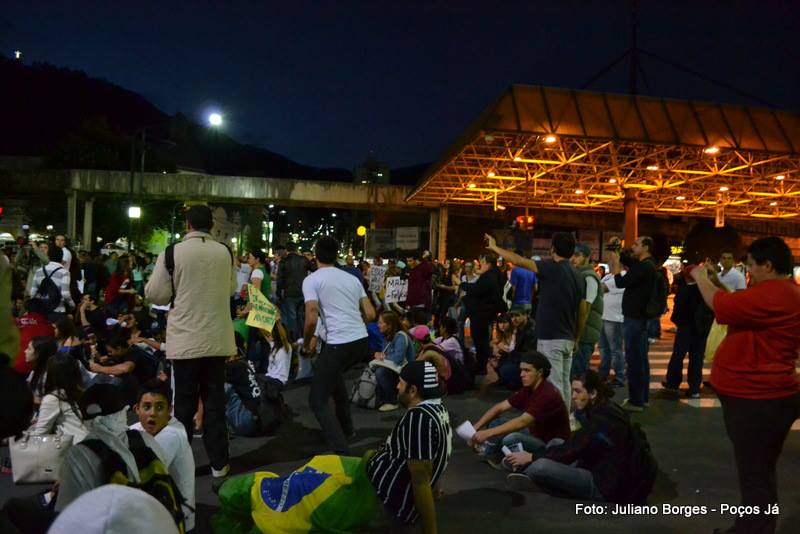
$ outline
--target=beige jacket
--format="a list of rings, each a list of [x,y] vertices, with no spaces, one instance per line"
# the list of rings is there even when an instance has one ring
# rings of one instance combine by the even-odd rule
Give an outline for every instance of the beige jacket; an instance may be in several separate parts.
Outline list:
[[[175,302],[168,316],[166,343],[166,353],[168,359],[189,359],[212,356],[228,357],[236,354],[233,326],[230,314],[230,298],[236,289],[236,275],[229,250],[205,232],[190,232],[174,248],[175,270],[174,274]],[[158,258],[154,269],[145,289],[145,296],[152,304],[167,305],[172,297],[170,277],[166,269],[164,252]]]

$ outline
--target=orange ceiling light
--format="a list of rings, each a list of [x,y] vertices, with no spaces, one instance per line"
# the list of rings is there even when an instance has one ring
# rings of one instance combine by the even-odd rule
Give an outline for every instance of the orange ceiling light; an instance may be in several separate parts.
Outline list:
[[[705,154],[714,155],[719,153],[720,149],[719,148],[715,146],[711,146],[704,149],[703,151]]]
[[[557,137],[556,136],[551,134],[552,135],[547,135],[544,139],[545,143],[551,144],[556,142],[557,141]]]

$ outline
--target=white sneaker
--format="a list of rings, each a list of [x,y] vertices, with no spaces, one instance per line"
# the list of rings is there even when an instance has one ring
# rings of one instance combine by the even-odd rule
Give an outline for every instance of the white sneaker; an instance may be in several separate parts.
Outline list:
[[[393,411],[399,408],[399,404],[397,404],[386,403],[381,405],[378,409],[381,412],[386,412]]]
[[[211,472],[212,470],[212,477],[215,478],[224,478],[228,476],[230,472],[230,466],[229,464],[225,466],[220,470],[217,470],[212,467]]]

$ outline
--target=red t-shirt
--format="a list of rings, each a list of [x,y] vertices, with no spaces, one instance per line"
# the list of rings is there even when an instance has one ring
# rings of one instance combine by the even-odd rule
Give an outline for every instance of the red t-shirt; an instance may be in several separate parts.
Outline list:
[[[785,397],[800,392],[800,385],[795,367],[800,349],[800,287],[791,280],[769,280],[757,284],[746,290],[733,293],[718,291],[714,297],[714,310],[718,324],[728,325],[727,335],[716,351],[710,377],[711,383],[719,393],[735,397],[755,399],[765,399]]]
[[[426,260],[422,260],[419,265],[410,270],[408,274],[408,289],[406,301],[406,305],[410,307],[417,306],[424,306],[430,309],[432,302],[432,282],[433,268],[432,263]]]
[[[38,314],[29,312],[16,319],[16,324],[20,333],[20,350],[15,362],[14,367],[15,371],[23,376],[27,376],[32,370],[30,364],[25,361],[25,350],[32,339],[39,336],[54,336],[54,329],[45,316]]]
[[[534,417],[534,423],[528,428],[531,435],[538,438],[547,443],[554,438],[566,440],[570,437],[569,419],[565,404],[560,393],[549,380],[545,380],[534,390],[525,386],[508,400],[512,407],[526,412]]]
[[[106,288],[105,297],[105,303],[112,303],[118,299],[129,299],[129,294],[124,294],[120,295],[119,290],[122,289],[131,289],[129,277],[127,275],[121,276],[116,272],[112,273]]]

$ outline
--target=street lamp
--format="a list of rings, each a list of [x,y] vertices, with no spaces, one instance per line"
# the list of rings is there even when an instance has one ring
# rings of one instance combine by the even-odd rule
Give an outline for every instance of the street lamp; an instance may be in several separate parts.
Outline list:
[[[54,225],[47,225],[46,228],[48,231],[52,231],[54,227],[52,226]]]
[[[209,114],[208,119],[209,124],[214,127],[218,127],[222,125],[223,121],[222,115],[216,112],[214,113]]]
[[[131,219],[139,219],[141,216],[141,208],[138,206],[129,206],[128,211],[128,217]]]

